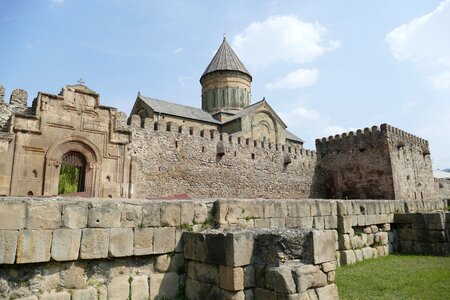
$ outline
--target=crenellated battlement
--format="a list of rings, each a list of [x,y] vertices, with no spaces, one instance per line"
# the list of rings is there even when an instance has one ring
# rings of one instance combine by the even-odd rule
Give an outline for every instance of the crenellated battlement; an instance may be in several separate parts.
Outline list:
[[[389,133],[389,136],[392,137],[396,138],[405,142],[409,142],[413,144],[419,144],[422,146],[428,147],[428,141],[417,136],[400,129],[390,125],[386,124],[382,124],[380,127],[383,132]]]
[[[137,131],[142,130],[157,132],[161,134],[166,133],[172,137],[190,136],[200,138],[205,142],[211,142],[215,144],[220,140],[225,148],[236,147],[238,146],[250,150],[257,148],[261,148],[277,152],[282,152],[305,157],[316,158],[316,151],[305,149],[299,146],[289,146],[284,144],[255,140],[241,136],[235,135],[231,135],[227,133],[221,133],[217,130],[213,129],[210,130],[194,126],[178,125],[171,122],[167,122],[163,120],[156,121],[151,118],[146,118],[142,121],[139,115],[132,115],[129,119],[129,127]]]
[[[25,90],[19,89],[15,89],[11,92],[9,103],[5,103],[5,90],[4,86],[0,85],[0,131],[7,131],[9,127],[10,123],[11,116],[16,113],[22,113],[27,110],[27,104],[28,94]]]

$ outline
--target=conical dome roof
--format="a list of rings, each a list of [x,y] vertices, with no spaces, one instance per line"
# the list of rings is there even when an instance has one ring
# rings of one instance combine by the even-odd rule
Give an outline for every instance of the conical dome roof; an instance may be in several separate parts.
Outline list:
[[[207,67],[201,77],[200,80],[206,75],[213,72],[218,71],[222,71],[226,70],[233,71],[238,71],[243,73],[251,77],[251,75],[227,42],[225,37],[222,43],[212,60]]]

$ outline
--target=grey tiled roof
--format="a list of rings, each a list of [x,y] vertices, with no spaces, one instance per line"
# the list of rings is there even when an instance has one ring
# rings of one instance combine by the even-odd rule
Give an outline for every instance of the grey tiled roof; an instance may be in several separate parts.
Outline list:
[[[152,108],[156,113],[161,113],[181,117],[197,120],[205,122],[217,124],[222,124],[212,117],[209,113],[204,111],[201,109],[193,107],[182,105],[161,100],[155,99],[149,97],[139,96],[139,98]]]
[[[300,138],[295,135],[289,131],[286,130],[286,139],[289,140],[296,141],[302,143],[304,143],[304,141]]]
[[[207,67],[201,77],[202,79],[206,75],[213,72],[223,70],[227,70],[238,71],[246,74],[251,77],[251,75],[227,42],[225,38],[224,38],[222,43],[212,60]]]

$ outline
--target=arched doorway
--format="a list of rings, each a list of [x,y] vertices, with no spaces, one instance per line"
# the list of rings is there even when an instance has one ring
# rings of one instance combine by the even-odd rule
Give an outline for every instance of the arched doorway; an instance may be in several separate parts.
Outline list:
[[[59,178],[58,189],[58,194],[69,194],[73,193],[84,192],[85,190],[86,164],[86,159],[84,155],[78,152],[70,151],[63,156],[61,162]]]
[[[55,195],[60,194],[60,186],[59,182],[62,174],[66,174],[72,172],[74,185],[73,190],[76,188],[75,193],[80,191],[85,193],[86,196],[96,197],[99,193],[99,186],[101,159],[100,151],[97,146],[90,141],[81,137],[71,136],[60,140],[51,146],[47,152],[46,157],[45,173],[43,187],[43,195]],[[64,192],[66,195],[68,192]]]

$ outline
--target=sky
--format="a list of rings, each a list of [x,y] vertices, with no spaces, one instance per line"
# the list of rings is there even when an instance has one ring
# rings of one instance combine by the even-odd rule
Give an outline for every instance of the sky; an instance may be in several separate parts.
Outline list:
[[[389,124],[429,140],[434,168],[450,168],[450,0],[437,1],[429,0],[356,0],[338,1],[334,0],[222,1],[187,0],[183,1],[113,0],[0,0],[0,84],[5,86],[7,99],[14,88],[28,90],[30,104],[39,91],[56,94],[67,84],[75,84],[81,77],[88,87],[99,93],[101,104],[115,107],[129,114],[138,92],[146,96],[201,108],[200,77],[220,45],[224,36],[252,75],[252,101],[257,102],[264,97],[285,122],[291,132],[304,139],[306,148],[315,149],[315,139],[385,123]]]

